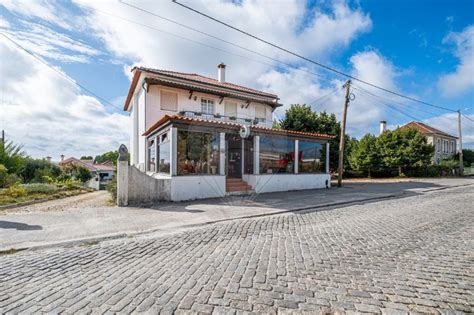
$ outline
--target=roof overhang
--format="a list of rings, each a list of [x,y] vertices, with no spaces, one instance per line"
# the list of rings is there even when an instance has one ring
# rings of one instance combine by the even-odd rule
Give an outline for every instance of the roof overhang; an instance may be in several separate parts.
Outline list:
[[[216,121],[192,118],[181,116],[173,116],[165,115],[148,129],[142,136],[148,136],[166,127],[171,124],[178,126],[181,125],[206,127],[218,130],[225,130],[238,131],[244,125],[223,121]],[[335,138],[335,135],[295,131],[257,126],[249,126],[252,133],[257,135],[262,134],[291,137],[302,139],[321,140],[327,141]]]
[[[274,109],[283,105],[278,102],[278,97],[265,96],[257,93],[246,92],[228,87],[221,87],[210,84],[187,79],[183,79],[165,75],[142,70],[139,68],[133,68],[132,70],[134,73],[132,80],[124,106],[124,110],[129,111],[131,100],[138,84],[142,73],[147,73],[147,77],[145,78],[145,82],[150,85],[161,85],[178,88],[199,92],[212,94],[224,97],[230,97],[247,101],[259,102],[270,106]]]

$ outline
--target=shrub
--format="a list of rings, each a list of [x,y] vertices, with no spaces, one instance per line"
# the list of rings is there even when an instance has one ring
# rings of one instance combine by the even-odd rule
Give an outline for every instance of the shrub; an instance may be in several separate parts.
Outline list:
[[[27,193],[26,189],[18,184],[15,184],[6,189],[6,194],[11,197],[16,198],[22,197],[27,195]]]
[[[81,181],[73,179],[65,179],[67,180],[58,181],[57,184],[61,187],[63,187],[67,189],[68,190],[78,189],[81,188]]]
[[[21,178],[16,174],[12,173],[7,175],[4,181],[4,187],[8,187],[7,188],[13,185],[21,183]]]
[[[4,187],[5,181],[8,175],[8,169],[2,164],[0,164],[0,187]]]
[[[107,191],[110,193],[114,203],[116,202],[117,198],[117,180],[115,174],[112,179],[107,185]]]
[[[47,193],[49,194],[57,192],[59,190],[57,186],[53,184],[45,184],[38,183],[34,184],[28,184],[22,185],[26,190],[29,193]]]

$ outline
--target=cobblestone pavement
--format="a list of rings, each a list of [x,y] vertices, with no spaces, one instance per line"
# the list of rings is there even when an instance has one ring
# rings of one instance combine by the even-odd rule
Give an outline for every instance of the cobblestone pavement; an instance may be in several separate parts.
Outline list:
[[[30,251],[0,256],[0,313],[64,312],[69,313],[137,312],[158,313],[231,313],[235,312],[274,313],[361,312],[399,314],[410,312],[419,313],[468,313],[474,311],[474,258],[473,233],[474,219],[472,186],[439,191],[402,199],[391,200],[324,211],[281,215],[216,224],[167,236],[119,240],[66,248]]]

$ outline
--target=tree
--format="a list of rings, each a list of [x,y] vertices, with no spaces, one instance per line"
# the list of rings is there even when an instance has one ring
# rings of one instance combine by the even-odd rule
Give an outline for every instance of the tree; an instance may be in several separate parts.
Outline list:
[[[464,149],[462,150],[463,154],[463,162],[464,166],[470,166],[474,167],[474,150],[470,149]],[[455,159],[458,160],[459,160],[459,153],[457,153]]]
[[[0,141],[0,164],[4,165],[8,170],[9,173],[17,173],[23,166],[25,162],[26,158],[26,154],[23,150],[23,146],[15,144],[11,141],[7,141],[4,143]]]
[[[37,182],[44,182],[44,177],[46,176],[56,178],[61,174],[61,169],[57,166],[48,161],[44,160],[37,159],[27,158],[22,168],[18,171],[18,175],[22,177],[24,183]]]
[[[434,147],[427,143],[426,137],[417,130],[413,128],[399,128],[394,131],[387,130],[377,138],[376,146],[381,158],[382,166],[389,168],[397,168],[399,176],[403,176],[403,170],[407,170],[425,167],[431,164],[431,160],[434,152]]]
[[[96,156],[94,161],[96,162],[94,163],[104,163],[108,161],[114,162],[113,163],[115,166],[119,155],[118,150],[114,150],[116,151],[110,151]]]
[[[90,170],[84,166],[79,164],[70,163],[70,164],[65,165],[63,168],[64,175],[62,179],[67,179],[72,178],[81,181],[81,183],[84,183],[91,179],[93,176]]]
[[[82,156],[81,155],[80,160],[93,160],[93,157],[91,156]]]
[[[380,165],[380,156],[377,149],[377,137],[371,134],[365,134],[359,141],[355,143],[352,151],[349,155],[349,160],[352,168],[359,171],[367,172],[369,178],[371,176],[371,171],[379,167]]]
[[[335,135],[335,138],[330,140],[330,169],[337,169],[338,165],[339,143],[341,126],[337,119],[335,114],[329,114],[323,111],[318,114],[312,111],[310,106],[307,105],[293,104],[286,110],[284,118],[279,123],[281,129],[298,131],[323,133]],[[345,168],[349,168],[349,165],[347,157],[352,147],[352,143],[356,140],[346,135],[345,157],[344,162]]]

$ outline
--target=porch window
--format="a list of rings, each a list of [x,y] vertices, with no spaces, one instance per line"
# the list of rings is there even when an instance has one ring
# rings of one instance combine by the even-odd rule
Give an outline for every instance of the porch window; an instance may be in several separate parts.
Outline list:
[[[218,175],[220,155],[219,148],[220,138],[219,133],[211,133],[182,130],[178,130],[177,149],[177,157],[178,161],[177,170],[178,175],[206,174],[213,175]]]
[[[166,132],[165,134],[164,134],[159,137],[160,141],[158,148],[158,172],[163,173],[170,173],[170,162],[171,158],[170,149],[170,142]]]
[[[325,147],[321,143],[308,141],[302,141],[300,140],[298,145],[299,157],[298,169],[298,173],[321,173],[325,171]]]
[[[215,107],[214,100],[206,99],[202,98],[204,99],[201,99],[201,112],[204,114],[214,115],[214,108]]]
[[[152,139],[148,141],[148,153],[147,170],[153,172],[157,171],[156,170],[156,158],[155,141],[156,140]]]
[[[294,140],[280,137],[262,136],[260,138],[260,174],[285,173],[294,173],[294,156],[295,158],[294,150],[295,144]]]

